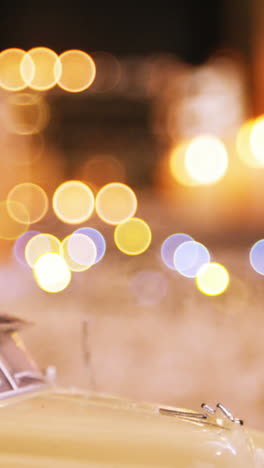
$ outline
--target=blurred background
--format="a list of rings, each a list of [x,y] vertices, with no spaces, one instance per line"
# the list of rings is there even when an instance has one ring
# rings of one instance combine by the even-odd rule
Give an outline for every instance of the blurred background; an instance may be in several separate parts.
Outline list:
[[[0,302],[1,310],[34,321],[35,325],[24,332],[25,339],[41,367],[56,365],[59,384],[128,397],[198,409],[203,400],[212,405],[220,401],[251,426],[264,430],[264,384],[263,367],[264,183],[264,6],[261,0],[216,0],[207,5],[191,0],[176,0],[173,9],[164,6],[147,8],[125,7],[74,6],[61,8],[54,5],[3,6],[0,22]]]

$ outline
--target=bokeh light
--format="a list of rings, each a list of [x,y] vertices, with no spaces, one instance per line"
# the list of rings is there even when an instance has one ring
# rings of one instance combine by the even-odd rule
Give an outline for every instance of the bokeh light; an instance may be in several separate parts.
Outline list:
[[[132,218],[116,226],[114,233],[114,240],[117,247],[120,251],[128,255],[137,255],[141,254],[147,250],[150,245],[152,239],[152,235],[151,230],[148,224],[143,220],[139,218]]]
[[[46,253],[39,257],[35,263],[33,271],[34,272],[34,276],[40,288],[47,292],[54,293],[60,292],[66,288],[69,284],[71,280],[71,273],[66,263],[63,258],[59,255],[55,253]]]
[[[25,250],[26,246],[31,238],[39,234],[40,234],[40,232],[31,230],[24,233],[17,238],[14,244],[13,249],[13,253],[16,259],[23,265],[28,267],[29,265],[26,259],[25,254]]]
[[[22,135],[32,135],[40,132],[47,126],[49,119],[49,107],[43,97],[37,94],[27,93],[19,93],[8,97],[6,101],[6,125],[9,131]]]
[[[99,93],[103,93],[108,92],[112,90],[117,86],[120,81],[122,74],[122,70],[121,65],[118,59],[110,53],[102,51],[98,51],[91,54],[95,63],[96,69],[96,76],[91,86],[91,92]]]
[[[175,250],[183,243],[188,241],[192,241],[193,239],[191,236],[184,233],[176,233],[178,234],[173,234],[166,238],[162,244],[161,249],[161,257],[163,261],[167,267],[175,271],[174,256]]]
[[[264,165],[264,116],[260,116],[262,117],[257,118],[253,124],[251,129],[250,138],[250,147],[255,158],[261,165]]]
[[[62,72],[61,68],[61,64],[58,55],[52,50],[48,48],[44,47],[36,47],[29,50],[23,59],[21,63],[21,73],[25,81],[28,85],[31,88],[38,91],[45,91],[50,89],[55,86]],[[32,62],[33,64],[33,74],[32,71]]]
[[[83,227],[78,229],[74,232],[77,233],[82,234],[88,236],[94,243],[96,247],[97,254],[94,263],[97,263],[104,257],[106,249],[106,242],[104,237],[97,229],[89,227]]]
[[[226,268],[222,265],[218,263],[212,262],[201,267],[196,277],[196,284],[199,290],[206,295],[214,296],[219,295],[225,292],[229,285],[230,279],[229,274]]]
[[[53,253],[60,254],[60,246],[61,244],[59,240],[56,236],[49,234],[44,233],[42,234],[38,234],[30,238],[25,248],[25,257],[27,262],[29,266],[33,268],[38,258],[43,255],[47,253]]]
[[[191,278],[195,277],[202,266],[210,262],[210,255],[207,248],[202,244],[198,242],[192,240],[190,241],[184,242],[176,248],[174,255],[174,262],[175,268],[178,272],[184,276]]]
[[[96,205],[96,211],[98,215],[104,222],[115,225],[123,222],[134,216],[136,212],[137,208],[137,199],[135,194],[133,190],[128,186],[122,183],[111,183],[106,185],[97,193],[95,207]]]
[[[200,136],[193,139],[189,145],[186,151],[185,163],[186,169],[191,178],[198,184],[211,184],[216,182],[224,176],[228,166],[228,156],[224,144],[217,138],[213,136]]]
[[[61,74],[58,80],[58,84],[63,90],[74,93],[83,91],[89,88],[93,82],[95,78],[96,74],[96,69],[95,64],[91,56],[83,51],[79,50],[69,50],[62,53],[59,57],[61,68]]]
[[[24,50],[16,48],[9,48],[11,49],[6,49],[0,53],[0,86],[8,91],[20,91],[24,89],[27,85],[22,75],[21,70],[21,64],[27,53]],[[31,68],[28,73],[30,79],[34,78],[33,77],[34,71],[33,65],[31,62]]]
[[[254,119],[250,119],[243,124],[240,128],[237,134],[236,141],[236,146],[237,152],[239,157],[243,163],[250,167],[256,168],[263,167],[264,161],[258,160],[256,158],[252,151],[251,146],[250,137],[251,139],[251,132],[255,121]]]
[[[164,274],[158,271],[152,270],[144,270],[134,274],[131,279],[131,284],[130,282],[131,289],[137,301],[140,305],[147,306],[153,306],[159,304],[166,295],[168,288],[168,282]]]
[[[0,239],[13,240],[17,239],[21,235],[28,230],[29,222],[29,215],[24,205],[16,201],[12,201],[8,202],[6,200],[0,202]],[[12,211],[13,211],[20,215],[18,216],[25,221],[23,222],[19,222],[12,216]]]
[[[120,182],[125,182],[126,178],[126,173],[125,168],[121,161],[114,157],[109,155],[103,154],[98,154],[100,155],[95,155],[86,160],[81,166],[77,168],[76,174],[76,178],[80,178],[98,189],[109,183],[113,181]]]
[[[253,269],[258,273],[262,275],[264,275],[264,239],[261,239],[254,244],[250,251],[249,260],[250,258],[250,263]]]
[[[21,223],[25,223],[29,221],[31,224],[35,223],[39,221],[46,215],[48,208],[48,198],[46,193],[39,185],[27,182],[29,183],[22,183],[18,184],[9,191],[7,198],[10,213],[14,219]],[[26,218],[24,213],[16,209],[17,205],[11,202],[18,202],[26,207]]]
[[[174,147],[171,151],[169,157],[169,163],[170,171],[174,179],[179,183],[183,185],[190,186],[195,185],[195,182],[189,174],[185,165],[186,151],[188,147],[188,142],[182,142]]]
[[[71,180],[63,183],[55,190],[52,202],[54,211],[58,218],[62,221],[69,224],[78,224],[84,222],[91,217],[94,209],[94,196],[92,191],[88,185],[80,181],[75,180]]]
[[[220,136],[228,136],[235,132],[237,128],[244,116],[245,112],[244,92],[241,68],[236,59],[226,56],[214,55],[206,62],[199,66],[191,67],[186,65],[180,67],[174,58],[174,70],[171,66],[171,75],[168,80],[168,85],[164,87],[163,95],[164,99],[161,117],[164,117],[159,124],[163,124],[164,132],[173,141],[178,140],[179,137],[189,139],[199,135],[209,134]]]
[[[97,255],[97,251],[96,246],[92,239],[88,236],[84,234],[75,232],[64,239],[61,244],[61,253],[67,265],[70,270],[78,272],[87,270],[95,263]]]

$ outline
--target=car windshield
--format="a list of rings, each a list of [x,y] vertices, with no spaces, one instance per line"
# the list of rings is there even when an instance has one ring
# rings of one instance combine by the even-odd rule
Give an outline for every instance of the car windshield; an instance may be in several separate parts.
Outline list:
[[[12,390],[12,386],[11,385],[4,374],[0,368],[0,393],[5,392],[7,392]]]
[[[19,336],[14,331],[13,334],[5,333],[0,334],[0,361],[1,367],[10,383],[16,388],[21,386],[28,385],[33,381],[43,381],[44,378],[34,362],[28,354]],[[1,385],[0,388],[2,390]]]

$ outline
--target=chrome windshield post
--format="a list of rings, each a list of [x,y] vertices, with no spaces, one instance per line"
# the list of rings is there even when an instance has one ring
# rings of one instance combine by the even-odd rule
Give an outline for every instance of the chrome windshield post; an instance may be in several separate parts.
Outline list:
[[[17,331],[29,323],[17,318],[1,314],[0,315],[0,398],[1,400],[11,396],[15,396],[28,391],[33,391],[47,385],[48,381],[45,376],[41,373],[36,364],[28,353],[20,336]]]

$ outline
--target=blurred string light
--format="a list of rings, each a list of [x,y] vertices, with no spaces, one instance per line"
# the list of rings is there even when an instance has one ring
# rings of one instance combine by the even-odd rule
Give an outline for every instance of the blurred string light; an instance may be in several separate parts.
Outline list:
[[[212,134],[222,137],[232,135],[243,120],[245,112],[245,85],[239,61],[232,57],[220,56],[211,58],[207,63],[195,68],[181,65],[172,67],[169,79],[159,94],[157,110],[157,117],[159,121],[159,133],[167,136],[171,141],[175,141],[179,138],[189,139],[202,134]]]
[[[161,257],[163,261],[167,267],[175,271],[174,255],[177,248],[183,243],[188,241],[192,241],[193,239],[192,237],[186,234],[182,233],[176,233],[178,234],[173,234],[166,238],[162,244],[161,249]]]
[[[125,221],[134,216],[136,212],[137,208],[137,199],[135,194],[133,190],[128,186],[122,183],[110,183],[101,188],[97,194],[95,204],[97,214],[105,223],[116,225]]]
[[[185,163],[186,151],[188,147],[188,142],[184,141],[172,148],[172,149],[169,155],[169,165],[170,171],[174,179],[179,183],[186,186],[193,186],[197,184],[195,182],[187,170]]]
[[[0,201],[0,239],[13,240],[17,239],[21,235],[28,230],[29,224],[30,222],[29,215],[25,206],[17,201]],[[18,220],[14,218],[12,212],[15,212],[18,216],[18,218],[23,219],[23,222],[19,222]]]
[[[210,261],[210,255],[207,248],[202,244],[198,242],[192,240],[181,243],[176,249],[173,257],[175,268],[178,272],[184,276],[189,278],[193,278],[197,276],[198,272],[202,266],[208,264]]]
[[[25,223],[29,221],[31,225],[41,220],[46,214],[48,210],[48,197],[46,193],[39,185],[33,183],[27,182],[29,183],[22,183],[18,184],[9,191],[7,198],[8,207],[10,213],[15,220],[21,223]],[[17,209],[17,205],[11,202],[18,202],[23,205],[26,209],[25,213],[19,209]]]
[[[147,223],[143,220],[139,218],[130,218],[130,219],[117,225],[114,232],[114,240],[117,247],[120,251],[128,255],[137,255],[141,254],[147,250],[151,243],[152,237],[151,229]]]
[[[159,304],[166,295],[168,290],[168,282],[164,274],[158,271],[152,270],[145,270],[138,272],[132,276],[130,283],[131,290],[137,301],[140,305],[147,306],[153,306]]]
[[[136,56],[132,56],[123,58],[121,63],[122,69],[122,73],[121,78],[119,84],[117,88],[117,92],[128,97],[137,98],[146,97],[147,91],[147,87],[148,73],[150,70],[147,66],[146,61],[148,60],[144,57]]]
[[[228,166],[228,157],[226,149],[223,143],[217,138],[213,136],[199,136],[193,139],[187,147],[185,159],[185,167],[190,177],[198,184],[211,184],[220,180],[224,175]]]
[[[264,239],[261,239],[254,244],[250,251],[249,260],[250,258],[250,263],[253,269],[258,273],[262,275],[264,275]]]
[[[63,183],[55,190],[52,201],[53,208],[56,215],[63,222],[70,224],[78,224],[84,222],[91,217],[94,209],[94,196],[92,191],[88,185],[80,181],[75,180],[71,180]]]
[[[160,98],[165,90],[165,94],[170,84],[180,83],[178,80],[182,70],[181,71],[182,66],[176,58],[174,54],[166,53],[162,53],[156,53],[150,56],[147,60],[141,61],[141,67],[143,64],[143,75],[145,75],[145,87],[147,95],[151,97],[151,98],[156,97]],[[170,91],[170,96],[172,101],[172,96]],[[138,66],[140,65],[138,62]]]
[[[225,292],[228,287],[230,281],[229,274],[226,268],[222,265],[218,263],[212,262],[201,267],[196,277],[196,284],[199,290],[203,293],[210,296],[214,296],[219,295]]]
[[[29,239],[26,245],[25,250],[25,257],[27,262],[29,266],[33,268],[38,258],[44,254],[49,253],[53,253],[60,254],[60,242],[58,238],[50,234],[42,233],[34,236]]]
[[[34,276],[40,288],[47,292],[54,293],[60,292],[66,288],[69,284],[71,280],[71,272],[68,267],[64,259],[59,255],[55,253],[45,253],[38,258],[35,263],[33,270]]]
[[[23,60],[26,56],[26,52],[24,50],[16,48],[9,48],[11,49],[6,49],[0,53],[0,86],[4,89],[8,91],[20,91],[24,89],[27,85],[22,75],[21,70],[21,64]],[[34,72],[33,64],[31,61],[31,68],[28,72],[30,76],[27,77],[32,80]],[[30,57],[28,60],[30,61]]]
[[[254,125],[255,119],[250,119],[245,122],[240,128],[237,134],[236,139],[236,149],[239,157],[243,163],[250,167],[259,168],[264,166],[264,160],[258,160],[252,150],[251,143],[251,133]]]
[[[97,255],[97,251],[96,246],[92,239],[86,235],[81,233],[73,233],[65,238],[61,243],[60,252],[66,263],[69,269],[73,271],[78,272],[84,271],[90,268],[95,263]]]
[[[94,243],[96,247],[96,253],[97,251],[96,257],[93,263],[97,263],[104,257],[106,249],[106,242],[104,237],[97,229],[89,227],[83,227],[78,229],[74,232],[77,234],[82,234],[88,236]]]
[[[80,50],[68,50],[64,52],[59,56],[53,50],[46,47],[35,47],[26,52],[26,51],[16,48],[7,49],[1,52],[0,57],[0,86],[7,91],[20,91],[28,87],[36,91],[45,91],[49,90],[58,84],[63,90],[74,93],[83,91],[89,88],[95,79],[96,73],[96,68],[95,63],[91,56],[85,52]],[[111,70],[112,76],[108,81],[107,88],[111,89],[119,79],[120,67],[117,60],[114,57],[111,62],[108,56],[108,70],[110,61],[112,66]],[[101,88],[105,86],[102,83],[102,72],[101,75]],[[100,62],[100,56],[97,61]]]
[[[91,86],[90,91],[94,93],[105,93],[114,90],[120,82],[122,75],[122,68],[119,60],[115,56],[108,52],[101,51],[97,51],[91,54],[94,61],[96,69],[96,76]]]
[[[26,246],[31,238],[41,233],[38,231],[32,231],[32,230],[24,233],[17,238],[14,244],[13,249],[13,253],[16,259],[23,265],[28,267],[29,265],[26,259],[25,254],[25,250]]]
[[[251,129],[250,136],[250,147],[253,154],[255,158],[260,164],[264,166],[264,116],[260,116],[262,117],[257,118],[253,124]]]
[[[7,97],[5,105],[6,109],[6,125],[9,131],[22,135],[32,135],[40,132],[47,126],[50,116],[48,104],[43,97],[37,94],[29,93],[18,93]]]
[[[100,154],[87,158],[81,166],[77,168],[76,178],[81,178],[85,180],[94,187],[98,189],[111,182],[114,181],[123,183],[126,178],[126,171],[124,165],[120,160],[113,156],[105,154]]]
[[[46,91],[50,89],[56,85],[61,75],[62,69],[60,61],[57,54],[52,50],[48,48],[44,47],[36,47],[29,50],[22,60],[21,65],[21,73],[23,77],[25,82],[31,89],[39,91]]]
[[[58,82],[59,87],[66,91],[74,93],[81,92],[89,88],[93,82],[95,78],[96,74],[96,69],[94,61],[90,55],[83,51],[79,50],[67,50],[59,56],[59,58],[61,69],[61,73]]]

